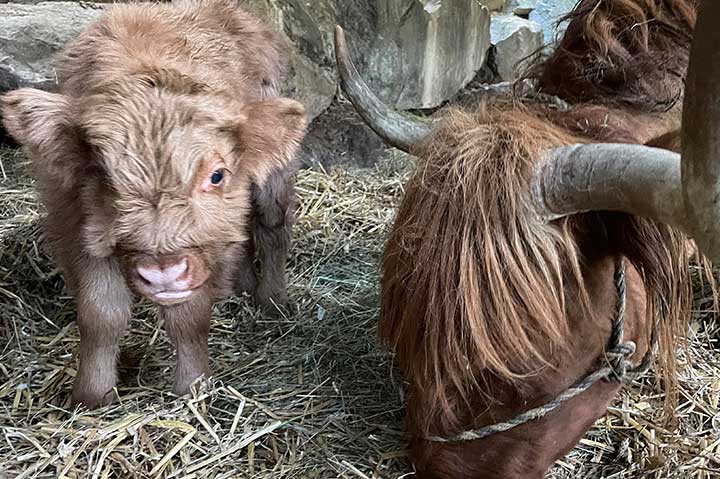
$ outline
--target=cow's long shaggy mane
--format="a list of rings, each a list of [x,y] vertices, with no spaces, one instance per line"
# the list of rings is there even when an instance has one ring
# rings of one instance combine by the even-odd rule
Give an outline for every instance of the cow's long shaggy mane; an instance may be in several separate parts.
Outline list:
[[[655,111],[668,109],[676,105],[682,97],[691,41],[696,19],[697,0],[583,0],[563,19],[569,21],[568,27],[555,51],[548,59],[535,67],[529,75],[538,78],[541,90],[572,102],[597,102],[607,105],[613,104]]]
[[[550,122],[543,114],[518,105],[482,105],[475,111],[448,110],[439,130],[419,149],[417,168],[408,185],[386,248],[383,265],[380,339],[395,351],[400,368],[425,401],[425,429],[440,421],[447,425],[457,425],[458,412],[482,391],[483,378],[492,376],[521,386],[524,379],[554,364],[572,344],[565,307],[567,301],[589,303],[580,267],[588,240],[603,232],[605,245],[610,242],[636,266],[645,280],[650,315],[660,323],[663,368],[669,379],[675,370],[675,335],[683,329],[689,316],[690,292],[684,238],[665,226],[622,214],[576,216],[547,225],[538,219],[528,198],[530,172],[545,151],[565,144],[587,142]]]

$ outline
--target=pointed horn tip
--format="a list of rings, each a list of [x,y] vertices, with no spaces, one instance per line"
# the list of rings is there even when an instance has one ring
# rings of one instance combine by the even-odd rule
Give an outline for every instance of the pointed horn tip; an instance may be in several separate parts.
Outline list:
[[[348,56],[348,52],[344,29],[339,25],[335,25],[335,49],[336,61],[339,61],[341,59],[345,60]]]

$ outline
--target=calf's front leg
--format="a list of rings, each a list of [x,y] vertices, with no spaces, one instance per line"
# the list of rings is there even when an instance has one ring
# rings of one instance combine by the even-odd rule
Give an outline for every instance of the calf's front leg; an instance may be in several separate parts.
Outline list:
[[[176,305],[161,307],[160,313],[164,321],[165,328],[176,349],[177,360],[173,390],[178,395],[183,395],[188,393],[193,382],[202,375],[209,376],[208,343],[208,336],[211,317],[212,299],[208,291],[203,290],[198,292],[186,302]]]
[[[235,278],[235,290],[237,294],[247,293],[252,295],[256,292],[258,283],[255,265],[255,247],[253,233],[254,225],[250,231],[249,237],[240,251],[239,262]]]
[[[131,314],[132,296],[124,280],[116,260],[112,258],[98,258],[84,257],[75,263],[73,275],[77,283],[76,297],[78,310],[77,321],[80,333],[79,366],[73,387],[72,399],[74,404],[82,403],[90,409],[110,403],[113,399],[113,392],[117,379],[116,363],[119,350],[119,343],[126,329]]]
[[[270,177],[262,188],[255,188],[255,232],[256,246],[259,251],[261,272],[256,294],[256,300],[259,305],[267,309],[273,307],[273,303],[284,307],[288,303],[286,272],[286,264],[292,236],[292,229],[295,218],[294,212],[295,200],[294,182],[287,172],[279,172]]]

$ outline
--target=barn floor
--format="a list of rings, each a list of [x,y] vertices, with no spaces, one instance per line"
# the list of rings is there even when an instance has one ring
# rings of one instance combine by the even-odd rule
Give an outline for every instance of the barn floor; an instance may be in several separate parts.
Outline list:
[[[378,263],[385,233],[391,222],[410,162],[393,153],[373,169],[323,171],[320,167],[300,172],[298,180],[301,203],[290,269],[292,307],[289,316],[271,320],[258,314],[246,298],[233,298],[217,306],[210,341],[214,378],[193,397],[177,398],[168,393],[172,382],[173,352],[150,306],[141,303],[123,345],[119,402],[96,412],[68,409],[78,335],[72,301],[64,294],[61,279],[38,245],[38,208],[21,154],[0,149],[0,478],[340,478],[388,478],[413,477],[412,469],[406,463],[402,433],[403,397],[401,379],[375,344],[378,297]],[[659,398],[650,376],[625,390],[606,416],[593,427],[579,446],[552,471],[551,478],[720,478],[720,336],[709,319],[707,295],[698,290],[697,310],[704,323],[694,329],[691,346],[693,362],[682,373],[682,402],[677,411],[678,425],[668,426],[659,421]]]

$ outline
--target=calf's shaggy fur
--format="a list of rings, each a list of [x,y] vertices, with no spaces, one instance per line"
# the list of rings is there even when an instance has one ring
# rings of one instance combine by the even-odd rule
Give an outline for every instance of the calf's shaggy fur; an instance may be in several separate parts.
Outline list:
[[[115,384],[117,347],[129,321],[133,292],[143,295],[158,303],[166,329],[178,352],[174,392],[185,394],[194,380],[209,372],[207,341],[212,302],[238,289],[253,290],[261,305],[286,302],[285,266],[293,217],[295,153],[304,135],[306,120],[303,105],[277,95],[285,62],[284,46],[275,34],[231,0],[180,0],[170,4],[133,4],[113,6],[63,51],[56,64],[60,85],[58,94],[20,88],[2,98],[3,120],[8,131],[28,152],[48,214],[44,230],[53,253],[77,302],[80,336],[79,367],[72,398],[92,408],[110,401]],[[262,269],[257,280],[254,264],[255,243]]]

